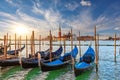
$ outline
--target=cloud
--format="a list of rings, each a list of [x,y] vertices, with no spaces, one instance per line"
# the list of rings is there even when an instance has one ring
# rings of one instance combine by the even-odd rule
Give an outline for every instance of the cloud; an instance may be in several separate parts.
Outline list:
[[[81,0],[80,4],[83,6],[91,6],[92,5],[90,1]]]
[[[32,11],[34,11],[32,12],[38,15],[43,16],[45,20],[49,25],[50,26],[52,27],[53,26],[61,21],[61,17],[63,16],[59,13],[60,12],[56,10],[55,12],[52,8],[47,9],[43,9],[40,5],[40,4],[41,3],[34,3]],[[39,6],[37,6],[38,4],[39,4]]]
[[[20,2],[21,4],[20,0],[18,1],[10,0],[6,0],[6,3],[7,1],[10,5],[18,7],[16,6],[19,6]]]
[[[49,8],[42,8],[44,7],[40,4],[44,4],[38,1],[40,0],[37,0],[37,2],[33,2],[33,5],[26,5],[28,6],[32,9],[28,10],[32,13],[29,14],[29,12],[27,13],[24,12],[28,7],[27,7],[23,9],[23,7],[18,9],[17,10],[15,14],[13,14],[5,12],[0,12],[0,17],[1,17],[0,21],[0,25],[1,29],[0,31],[6,34],[6,32],[11,33],[9,34],[14,34],[14,32],[12,30],[15,28],[13,27],[18,27],[18,25],[25,25],[29,31],[30,33],[33,30],[35,30],[36,36],[42,34],[42,36],[47,36],[49,33],[49,31],[51,28],[53,35],[59,35],[55,33],[59,32],[58,31],[59,23],[62,27],[62,31],[63,33],[67,33],[70,29],[71,28],[73,28],[73,32],[77,34],[80,30],[81,31],[81,35],[87,35],[91,34],[93,35],[94,30],[94,26],[97,25],[97,31],[101,33],[111,33],[110,30],[113,30],[118,31],[120,28],[119,29],[120,23],[120,16],[113,16],[114,14],[110,16],[105,16],[107,15],[106,12],[105,12],[96,18],[93,18],[93,15],[92,10],[83,10],[79,11],[77,15],[72,15],[68,18],[63,17],[64,13],[62,13],[57,9],[53,8],[53,6],[55,6],[60,3],[56,2],[53,2],[52,5],[51,4]],[[76,9],[78,6],[77,4],[77,6],[71,3],[69,3],[66,5],[67,9],[71,10],[71,11]],[[88,1],[82,0],[81,3],[82,6],[91,6],[91,3]],[[107,11],[106,9],[105,11]],[[118,12],[117,10],[116,12]]]
[[[120,28],[119,27],[115,27],[114,30],[120,30]]]
[[[67,8],[72,11],[74,11],[79,5],[79,4],[73,1],[70,3],[68,3],[64,6]]]

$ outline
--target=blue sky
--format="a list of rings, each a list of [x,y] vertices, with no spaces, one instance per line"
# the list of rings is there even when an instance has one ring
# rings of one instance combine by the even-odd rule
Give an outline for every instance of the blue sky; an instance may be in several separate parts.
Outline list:
[[[62,28],[62,31],[65,33],[71,29],[69,28],[73,28],[73,32],[76,34],[80,31],[82,35],[88,35],[93,34],[93,29],[96,24],[97,28],[97,32],[101,34],[110,35],[115,33],[120,34],[120,0],[0,0],[0,32],[1,32],[0,36],[2,36],[4,34],[8,33],[11,35],[12,35],[16,32],[16,28],[23,27],[25,27],[26,33],[23,35],[29,35],[30,33],[30,31],[35,30],[35,33],[38,34],[44,35],[46,36],[49,32],[50,28],[51,29],[53,34],[56,35],[58,35],[55,33],[59,31],[58,30],[59,24]]]

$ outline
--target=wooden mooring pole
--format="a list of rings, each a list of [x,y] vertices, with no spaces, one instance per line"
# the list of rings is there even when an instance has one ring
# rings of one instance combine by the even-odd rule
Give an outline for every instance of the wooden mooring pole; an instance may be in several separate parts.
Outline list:
[[[66,39],[64,39],[64,55],[66,52]]]
[[[98,57],[98,61],[99,59],[99,34],[97,34],[97,45]]]
[[[7,38],[5,34],[4,36],[4,59],[8,58],[7,57]]]
[[[31,57],[33,57],[34,59],[35,55],[35,50],[34,37],[34,31],[32,31],[31,42]]]
[[[39,35],[39,51],[41,51],[41,35]]]
[[[114,60],[116,63],[116,33],[114,36]]]
[[[38,55],[38,66],[40,69],[41,71],[41,66],[40,62],[41,58],[41,54],[39,52]]]
[[[119,56],[120,54],[120,47],[119,49]]]
[[[9,46],[10,44],[9,50],[11,50],[11,36],[9,36]]]
[[[52,60],[52,38],[51,29],[49,34],[50,36],[50,63]]]
[[[21,52],[20,50],[19,55],[20,61],[19,62],[22,69],[22,59]],[[19,49],[21,49],[21,35],[19,38],[19,45],[20,45]]]
[[[22,43],[21,42],[22,36],[20,36],[20,48],[18,49],[21,49],[21,45]]]
[[[73,38],[72,27],[71,30],[71,52],[73,49]],[[71,54],[72,64],[71,68],[73,72],[74,70],[74,59]]]
[[[58,36],[59,34],[60,45],[61,47],[61,28],[59,24],[59,32]]]
[[[15,35],[15,45],[14,43],[15,47],[15,58],[17,56],[16,53],[16,33]],[[19,42],[18,43],[19,45]]]
[[[6,44],[8,47],[8,32],[7,35],[6,40]]]
[[[72,27],[71,30],[71,51],[73,48],[73,38]]]
[[[98,72],[98,52],[97,45],[96,32],[96,25],[94,28],[94,37],[95,43],[95,47],[96,59],[96,72]]]
[[[26,58],[28,58],[28,40],[26,35]]]
[[[79,57],[81,57],[81,47],[80,36],[80,30],[79,32]]]

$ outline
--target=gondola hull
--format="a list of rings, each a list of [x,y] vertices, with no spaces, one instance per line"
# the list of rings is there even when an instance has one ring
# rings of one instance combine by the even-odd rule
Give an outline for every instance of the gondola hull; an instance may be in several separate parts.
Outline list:
[[[51,66],[47,65],[42,62],[40,62],[41,66],[40,64],[41,70],[42,72],[43,70],[43,72],[55,70],[65,68],[70,65],[71,61],[71,60],[64,62],[63,64]]]
[[[22,61],[22,67],[25,68],[33,68],[38,67],[38,59],[37,58],[33,59],[35,58],[23,58]],[[56,56],[52,56],[52,61],[58,59],[60,56],[63,50],[61,46],[59,49],[54,52],[51,52]],[[45,62],[49,61],[50,58],[46,59],[42,58],[40,59]],[[48,53],[49,55],[49,52]],[[48,56],[48,55],[47,54],[47,56]]]
[[[0,65],[1,67],[14,66],[19,65],[19,58],[15,58],[15,59],[1,60],[0,61]]]
[[[22,68],[33,68],[38,67],[38,59],[36,58],[37,59],[29,58],[22,58]],[[53,58],[52,61],[58,59],[60,57],[55,57],[57,58]],[[42,59],[43,62],[47,62],[51,60],[46,60]]]
[[[71,52],[67,53],[66,53],[58,59],[55,60],[50,62],[51,61],[47,62],[43,62],[41,59],[40,64],[41,69],[43,72],[48,71],[55,70],[67,67],[70,65],[71,65],[72,57],[75,59],[77,54],[78,54],[78,50],[76,46],[75,47]]]
[[[22,60],[22,68],[33,68],[38,67],[38,61],[35,59],[25,58],[23,59]],[[34,60],[34,61],[33,62],[33,60]],[[36,61],[35,62],[35,60],[36,60]]]
[[[85,53],[80,59],[80,61],[76,64],[74,66],[74,72],[76,77],[86,71],[90,70],[94,67],[95,53],[92,47],[90,45],[89,47]]]
[[[7,51],[7,54],[11,55],[15,55],[15,51],[18,56],[19,52],[19,51],[23,51],[25,47],[25,44],[22,48],[15,50],[11,50]]]
[[[93,65],[88,66],[90,67],[82,68],[83,69],[75,68],[74,66],[74,71],[75,77],[79,76],[80,75],[86,71],[92,70],[94,67]]]

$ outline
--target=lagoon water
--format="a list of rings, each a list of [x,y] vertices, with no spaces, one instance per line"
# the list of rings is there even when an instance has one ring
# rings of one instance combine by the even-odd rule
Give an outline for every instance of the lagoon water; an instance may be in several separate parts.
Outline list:
[[[120,56],[119,52],[120,46],[118,46],[116,46],[116,54],[117,60],[118,61],[114,62],[114,46],[99,46],[99,66],[98,73],[95,72],[95,69],[93,70],[89,76],[88,80],[120,80]],[[42,42],[41,49],[42,50],[44,51],[45,50],[49,48],[49,42],[45,41],[46,42]],[[114,41],[100,41],[100,43],[99,41],[100,45],[114,45]],[[54,51],[59,48],[59,45],[60,42],[53,42],[53,44],[58,44],[58,45],[53,45],[53,51]],[[87,50],[88,46],[83,46],[81,46],[81,52],[83,55],[86,50]],[[89,41],[81,41],[81,44],[83,45],[87,44],[89,45],[91,42]],[[25,57],[26,49],[25,49],[19,54],[23,57]],[[71,46],[66,46],[66,52],[72,51],[71,50]],[[38,51],[39,48],[37,44],[35,47],[35,51]],[[74,78],[72,79],[70,78],[72,77],[65,79],[65,76],[64,79],[65,80],[74,80]],[[71,43],[70,41],[66,41],[66,44],[70,44]],[[92,41],[92,47],[94,48],[94,41]],[[78,44],[78,41],[75,41],[72,43],[77,44]],[[29,46],[29,54],[30,52],[30,44]],[[77,59],[79,59],[79,55],[77,55]],[[119,45],[120,43],[118,40],[117,43]],[[14,46],[12,46],[12,49],[14,49]],[[36,76],[36,78],[38,77],[39,79],[39,76]],[[21,79],[16,79],[19,80],[23,80]],[[36,44],[38,43],[36,40]],[[68,71],[68,75],[70,75],[69,73]],[[21,42],[24,43],[26,42]],[[63,42],[61,42],[62,43],[63,45]],[[55,79],[58,80],[60,79]],[[49,74],[48,72],[47,74]],[[37,78],[36,80],[38,80]],[[79,47],[78,48],[79,50]],[[23,72],[24,74],[24,71]],[[19,73],[18,74],[19,76]]]

